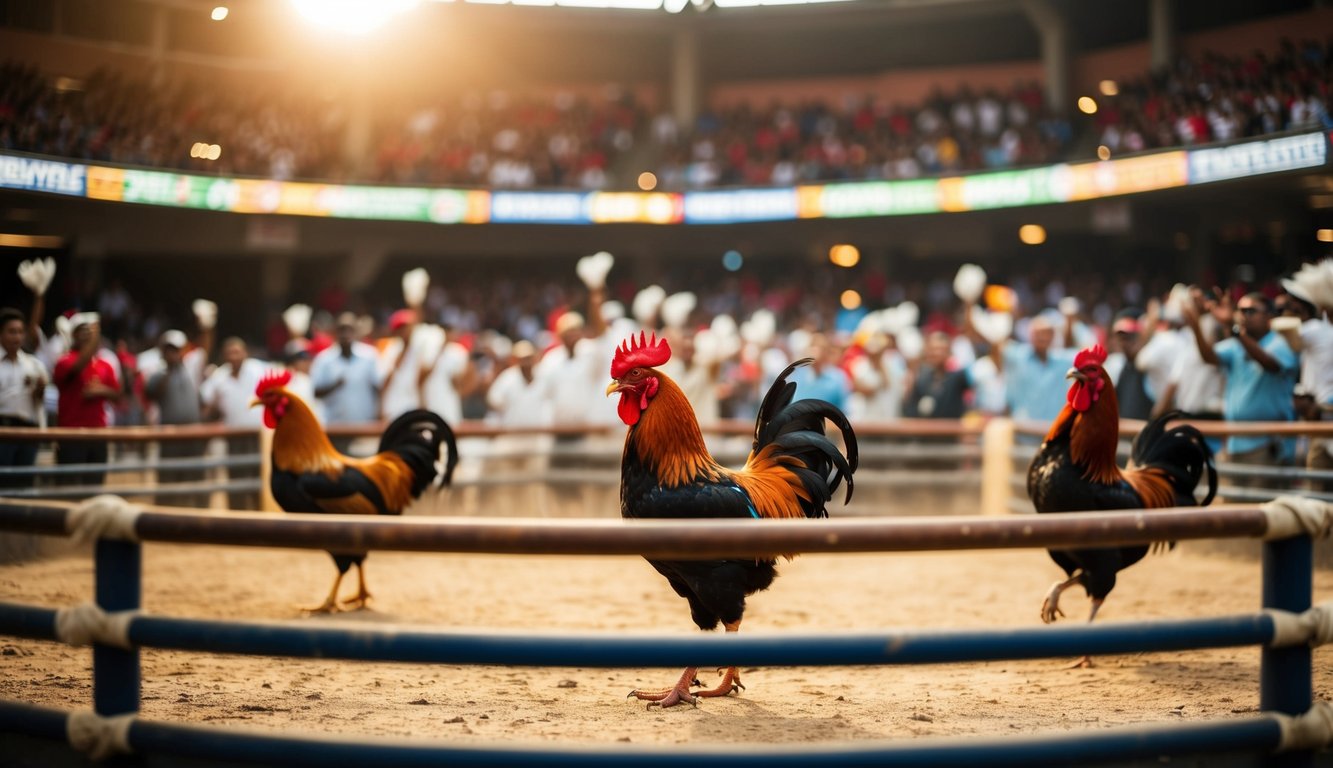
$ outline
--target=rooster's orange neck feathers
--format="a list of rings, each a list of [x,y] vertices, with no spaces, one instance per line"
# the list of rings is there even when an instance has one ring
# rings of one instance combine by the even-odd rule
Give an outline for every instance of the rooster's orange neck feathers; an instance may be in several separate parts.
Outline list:
[[[1100,375],[1106,382],[1095,402],[1086,410],[1080,412],[1067,404],[1056,419],[1046,437],[1047,442],[1064,434],[1068,436],[1071,461],[1084,468],[1085,480],[1106,484],[1114,484],[1124,479],[1116,461],[1119,433],[1118,402],[1114,387],[1104,369],[1099,369]]]
[[[323,472],[338,471],[341,467],[340,457],[308,406],[298,397],[285,390],[281,390],[286,400],[286,409],[274,428],[273,443],[274,465],[280,470],[298,472]]]
[[[660,372],[653,371],[659,382],[659,389],[643,412],[637,424],[631,428],[625,451],[634,451],[642,463],[652,470],[664,487],[675,487],[692,482],[701,477],[714,480],[721,477],[721,469],[713,460],[708,451],[692,407],[678,385]]]

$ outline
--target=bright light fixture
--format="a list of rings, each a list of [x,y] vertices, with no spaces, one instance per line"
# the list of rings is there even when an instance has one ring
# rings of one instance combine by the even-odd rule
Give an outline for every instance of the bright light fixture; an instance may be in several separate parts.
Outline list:
[[[393,18],[418,6],[421,0],[291,0],[293,6],[302,17],[314,25],[343,34],[366,34],[381,27]]]
[[[1111,156],[1111,151],[1109,147],[1105,145],[1099,145],[1097,149],[1097,155],[1100,160],[1109,160]]]
[[[856,246],[848,244],[838,244],[831,247],[829,254],[829,258],[832,263],[837,266],[848,268],[855,266],[860,261],[860,253]]]
[[[1038,245],[1044,243],[1047,238],[1047,232],[1043,226],[1036,224],[1027,224],[1020,227],[1019,232],[1019,238],[1022,243],[1029,245]]]
[[[645,171],[638,176],[638,185],[641,190],[646,191],[650,191],[656,188],[657,184],[657,177],[651,172]]]
[[[705,8],[710,2],[719,7],[743,7],[793,5],[838,2],[846,2],[850,0],[706,0],[636,0],[434,0],[442,3],[465,2],[477,4],[503,5],[507,4],[620,9],[637,10],[651,10],[664,9],[670,13],[680,13],[689,3]]]
[[[1326,228],[1317,230],[1316,237],[1319,242],[1329,243],[1333,243],[1333,229],[1328,229]]]
[[[1087,96],[1083,96],[1078,99],[1077,105],[1079,110],[1086,114],[1094,114],[1097,112],[1098,106],[1095,100],[1091,97]]]
[[[842,292],[840,299],[840,303],[843,308],[850,311],[857,309],[862,305],[862,296],[855,290],[849,289]]]
[[[1118,85],[1115,80],[1108,79],[1100,80],[1099,89],[1102,94],[1106,96],[1114,96],[1118,94]]]
[[[211,14],[211,19],[215,21],[223,21],[229,16],[229,8],[226,6],[217,6],[212,9]]]

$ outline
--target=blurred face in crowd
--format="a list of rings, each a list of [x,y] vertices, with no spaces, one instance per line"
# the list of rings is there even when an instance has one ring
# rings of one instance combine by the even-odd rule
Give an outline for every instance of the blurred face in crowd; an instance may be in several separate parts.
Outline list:
[[[1039,355],[1045,355],[1052,346],[1054,339],[1054,327],[1045,318],[1039,318],[1030,324],[1029,334],[1032,347]]]
[[[355,327],[345,324],[337,327],[337,340],[341,351],[344,356],[350,356],[356,336]]]
[[[74,349],[79,350],[85,349],[90,345],[96,345],[99,339],[99,333],[100,329],[96,323],[86,323],[79,326],[73,330],[72,335]]]
[[[1269,330],[1271,319],[1267,306],[1262,297],[1254,294],[1248,294],[1240,299],[1236,304],[1237,322],[1243,325],[1247,334],[1257,339],[1267,334]]]
[[[16,318],[5,321],[0,330],[0,346],[7,356],[15,355],[20,348],[25,334],[24,321]]]
[[[925,364],[937,369],[945,367],[951,353],[950,339],[945,333],[932,333],[928,339],[923,354],[923,360]]]
[[[162,360],[169,368],[173,368],[182,364],[182,352],[180,348],[170,344],[165,344],[161,345]]]
[[[223,358],[226,363],[232,366],[234,370],[238,370],[247,357],[247,351],[244,343],[237,339],[231,339],[224,345],[223,352]]]
[[[1304,321],[1312,317],[1309,305],[1287,294],[1283,294],[1276,297],[1273,302],[1275,316],[1292,316]]]

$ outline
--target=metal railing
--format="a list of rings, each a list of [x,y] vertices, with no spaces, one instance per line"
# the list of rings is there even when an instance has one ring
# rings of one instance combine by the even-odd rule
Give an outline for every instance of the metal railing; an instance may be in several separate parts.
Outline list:
[[[59,746],[76,740],[95,755],[123,752],[175,761],[207,758],[211,764],[320,765],[579,765],[776,764],[866,765],[907,760],[935,765],[1062,765],[1074,762],[1247,754],[1264,763],[1280,749],[1284,765],[1313,765],[1314,751],[1333,741],[1333,709],[1313,702],[1312,647],[1315,637],[1332,636],[1331,605],[1312,610],[1312,537],[1333,529],[1333,508],[1314,502],[1104,513],[1072,513],[1034,518],[957,517],[909,520],[751,521],[587,521],[575,524],[426,519],[369,519],[359,516],[222,514],[130,506],[112,496],[79,505],[0,500],[0,529],[46,535],[95,536],[95,606],[60,609],[0,602],[0,634],[93,644],[93,714],[0,701],[0,732],[43,746],[58,764],[81,764],[82,755]],[[764,552],[866,552],[1098,546],[1219,537],[1264,538],[1263,613],[1226,617],[1011,630],[795,635],[710,635],[676,638],[541,634],[474,634],[389,627],[338,628],[301,623],[220,622],[153,616],[141,612],[142,541],[298,548],[576,555],[641,555],[684,559],[761,556]],[[540,746],[482,747],[433,742],[357,742],[148,721],[138,718],[141,680],[139,648],[424,663],[586,666],[915,664],[1256,645],[1261,645],[1260,715],[1235,720],[1005,739],[883,742],[734,749]]]

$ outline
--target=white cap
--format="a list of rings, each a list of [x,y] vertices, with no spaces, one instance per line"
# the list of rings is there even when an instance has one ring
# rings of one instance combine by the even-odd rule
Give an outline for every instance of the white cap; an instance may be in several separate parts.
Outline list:
[[[176,329],[171,329],[161,333],[160,342],[162,345],[175,347],[183,350],[188,343],[188,338],[184,332]]]

